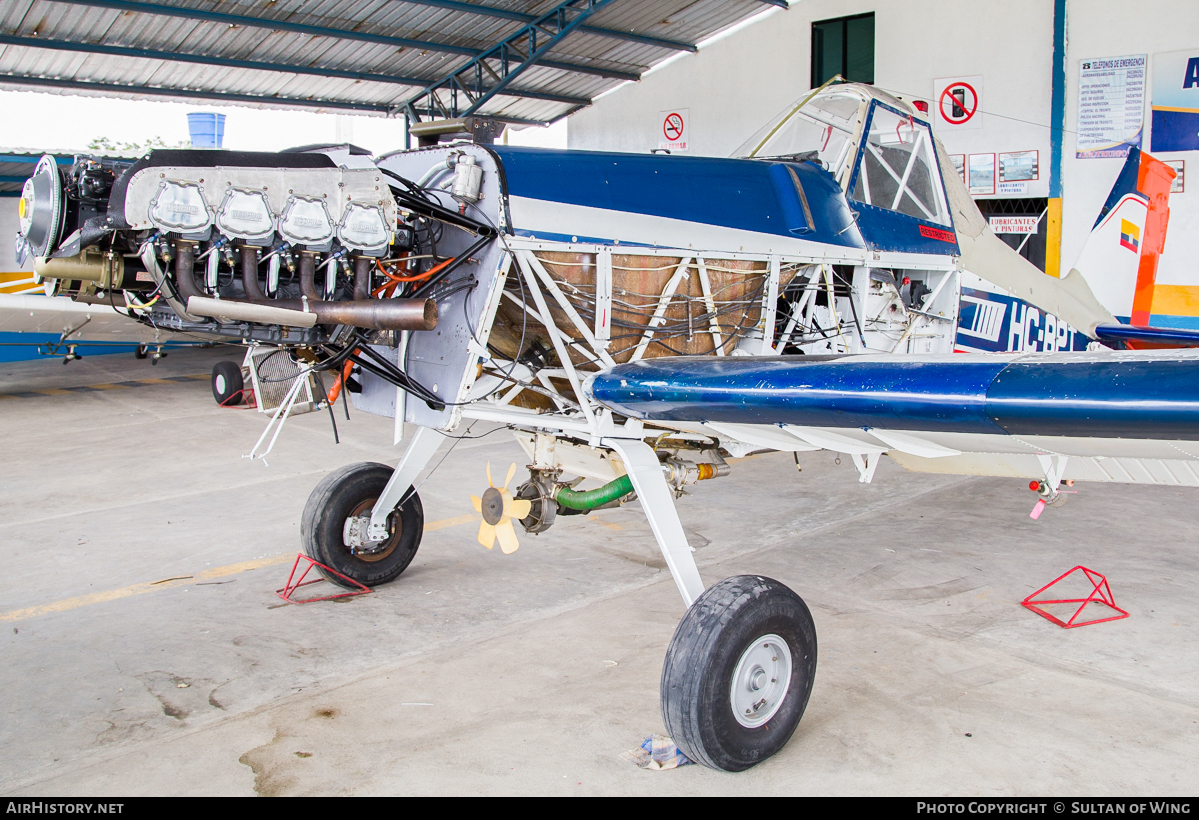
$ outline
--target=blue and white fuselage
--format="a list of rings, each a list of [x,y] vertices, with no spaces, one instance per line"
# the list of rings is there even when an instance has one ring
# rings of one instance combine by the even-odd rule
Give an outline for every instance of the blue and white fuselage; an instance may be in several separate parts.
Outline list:
[[[718,443],[727,452],[828,449],[851,455],[867,482],[884,452],[915,470],[1044,478],[1054,493],[1061,478],[1199,485],[1199,431],[1194,423],[1198,361],[1190,353],[1080,353],[1112,319],[1080,278],[1048,278],[994,237],[921,115],[905,101],[862,86],[832,86],[770,123],[732,159],[472,146],[399,153],[379,164],[414,179],[455,151],[473,155],[486,174],[480,210],[505,233],[505,251],[481,289],[442,306],[444,337],[414,335],[404,350],[406,368],[424,383],[437,385],[448,406],[436,409],[398,397],[398,418],[449,431],[464,417],[501,421],[529,431],[518,435],[537,469],[559,470],[603,480],[619,474],[618,459],[587,456],[562,440],[551,455],[545,436],[586,441],[590,449],[648,426]],[[984,350],[1075,351],[1069,358],[952,355],[964,339]],[[966,274],[989,289],[962,291]],[[478,345],[446,346],[473,334]],[[1136,391],[1158,389],[1151,401]]]

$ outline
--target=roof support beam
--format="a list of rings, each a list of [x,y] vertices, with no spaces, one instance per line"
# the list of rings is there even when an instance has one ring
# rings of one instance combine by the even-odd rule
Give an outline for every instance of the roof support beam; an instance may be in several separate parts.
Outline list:
[[[218,102],[289,106],[353,111],[390,115],[394,107],[386,104],[368,103],[340,100],[326,100],[230,93],[201,90],[129,85],[6,74],[0,74],[0,85],[15,85],[95,92],[105,94],[117,93],[193,99],[203,99]],[[491,119],[511,124],[544,126],[545,121],[492,115]]]
[[[760,0],[758,1],[769,5],[774,6],[785,9],[789,9],[789,4],[788,0]]]
[[[403,48],[410,48],[441,52],[465,56],[473,56],[478,53],[475,49],[412,39],[373,34],[266,18],[253,17],[185,7],[164,5],[156,2],[138,2],[134,0],[49,0],[55,2],[124,11],[176,17],[237,26],[264,28],[299,33],[314,36],[356,40]]]
[[[455,0],[397,0],[407,3],[526,23],[535,21],[536,16],[515,11]],[[674,50],[694,53],[698,50],[695,45],[678,41],[593,26],[583,25],[576,30],[582,33],[639,43]]]
[[[203,99],[224,102],[295,106],[357,111],[372,113],[388,113],[390,106],[383,104],[373,104],[348,101],[308,99],[230,93],[224,92],[117,84],[20,75],[0,74],[0,86],[8,84],[95,92],[108,94],[119,93],[194,99]]]
[[[147,14],[170,16],[233,25],[299,33],[315,36],[374,43],[395,47],[441,52],[475,58],[481,53],[477,49],[350,30],[294,23],[282,20],[253,17],[131,0],[46,0],[56,2]],[[538,65],[565,71],[622,80],[638,80],[639,74],[555,61],[541,60]]]
[[[428,78],[415,78],[358,71],[226,58],[171,51],[93,44],[0,34],[0,45],[6,45],[90,54],[180,62],[244,69],[347,79],[417,87],[424,87],[433,81]],[[542,100],[573,105],[590,105],[590,99],[517,89],[508,89],[503,92],[505,96]]]
[[[41,160],[42,154],[29,154],[25,155],[19,154],[5,154],[0,156],[0,163],[27,163],[34,164]],[[73,164],[73,158],[69,157],[57,156],[55,158],[58,164]]]
[[[490,99],[499,94],[524,71],[538,62],[546,53],[576,30],[589,16],[616,0],[564,0],[551,10],[525,26],[404,102],[400,108],[419,123],[419,110],[423,108],[429,116],[440,116],[448,119],[475,114]],[[485,73],[499,80],[489,88],[484,88],[483,79]],[[459,106],[459,96],[465,97],[466,107]],[[445,94],[449,100],[440,99]]]

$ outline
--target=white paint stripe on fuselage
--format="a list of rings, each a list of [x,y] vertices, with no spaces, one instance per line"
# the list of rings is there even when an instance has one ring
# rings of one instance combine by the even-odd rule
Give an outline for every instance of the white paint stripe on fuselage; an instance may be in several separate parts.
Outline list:
[[[513,226],[519,231],[547,238],[589,236],[632,244],[712,252],[780,254],[835,264],[864,264],[868,253],[864,248],[842,247],[806,240],[662,217],[516,196],[509,196],[509,205]],[[854,240],[861,241],[853,226]]]

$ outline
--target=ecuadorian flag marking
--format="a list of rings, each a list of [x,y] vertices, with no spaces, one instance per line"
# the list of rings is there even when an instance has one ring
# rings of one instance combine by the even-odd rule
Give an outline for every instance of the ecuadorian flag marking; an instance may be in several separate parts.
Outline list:
[[[1140,229],[1133,223],[1127,220],[1122,220],[1120,239],[1120,245],[1134,252],[1139,252],[1140,233]]]

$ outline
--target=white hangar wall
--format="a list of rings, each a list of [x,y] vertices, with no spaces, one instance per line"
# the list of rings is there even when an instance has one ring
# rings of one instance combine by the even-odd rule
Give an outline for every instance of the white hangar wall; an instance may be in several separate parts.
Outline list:
[[[1151,106],[1154,84],[1154,54],[1190,50],[1199,57],[1199,4],[1193,0],[1153,0],[1149,3],[1126,5],[1108,0],[1072,0],[1069,4],[1068,30],[1066,127],[1072,132],[1077,126],[1079,73],[1082,60],[1144,54],[1148,56],[1142,148],[1149,152],[1151,145]],[[1155,298],[1154,314],[1163,312],[1161,286],[1186,286],[1195,288],[1193,316],[1199,314],[1199,151],[1153,153],[1161,160],[1184,160],[1187,177],[1184,193],[1172,193],[1170,203],[1171,213],[1166,242],[1156,280],[1159,290]],[[1068,132],[1063,154],[1063,270],[1076,259],[1124,160],[1116,159],[1075,159],[1075,135]]]
[[[1013,146],[1002,150],[1048,149],[1049,84],[1052,55],[1052,3],[1044,0],[1012,0],[1003,4],[941,0],[852,0],[803,0],[731,35],[652,73],[640,82],[625,85],[569,119],[568,141],[571,148],[644,152],[658,147],[661,112],[674,108],[690,109],[691,154],[726,157],[766,121],[810,91],[811,22],[871,12],[875,13],[875,86],[924,98],[932,96],[934,79],[978,75],[980,65],[1004,64],[1004,74],[989,78],[984,93],[984,127],[988,140],[972,129],[952,135],[963,139],[945,145],[952,153],[979,152],[993,143]],[[929,20],[950,11],[956,22],[946,21],[944,37],[932,32]],[[1013,41],[1030,45],[1028,57],[1013,62],[1010,57]],[[964,7],[970,7],[970,38],[961,29]],[[1040,113],[1039,126],[1024,124],[1030,110]]]
[[[761,125],[810,90],[811,22],[871,12],[875,13],[875,86],[929,100],[937,78],[983,77],[977,128],[937,130],[951,155],[1039,151],[1039,179],[1029,182],[1025,191],[977,198],[1045,198],[1049,192],[1054,3],[1050,0],[1009,0],[1003,4],[972,0],[793,0],[792,9],[774,13],[611,93],[569,119],[568,145],[578,149],[647,152],[659,146],[663,112],[687,109],[690,155],[728,156]],[[1070,270],[1122,165],[1122,159],[1075,159],[1080,63],[1084,59],[1146,54],[1149,68],[1145,89],[1143,148],[1149,151],[1154,53],[1192,49],[1199,55],[1199,4],[1191,0],[1156,0],[1143,6],[1111,0],[1067,0],[1066,103],[1063,166],[1062,271]],[[1192,178],[1185,191],[1171,196],[1171,222],[1157,283],[1195,287],[1194,315],[1199,316],[1199,151],[1162,154],[1161,159],[1183,159]]]

